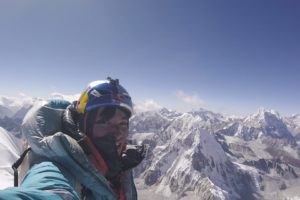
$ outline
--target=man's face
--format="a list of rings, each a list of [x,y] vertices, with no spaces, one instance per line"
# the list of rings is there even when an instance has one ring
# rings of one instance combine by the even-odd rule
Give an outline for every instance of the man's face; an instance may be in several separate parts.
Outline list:
[[[125,149],[127,142],[129,124],[129,120],[125,112],[118,108],[117,108],[115,113],[112,118],[111,117],[108,121],[104,121],[102,118],[100,113],[104,110],[103,109],[99,109],[96,116],[95,123],[93,127],[93,137],[98,138],[100,138],[109,134],[113,136],[114,136],[116,143],[118,154],[121,155],[122,151]]]

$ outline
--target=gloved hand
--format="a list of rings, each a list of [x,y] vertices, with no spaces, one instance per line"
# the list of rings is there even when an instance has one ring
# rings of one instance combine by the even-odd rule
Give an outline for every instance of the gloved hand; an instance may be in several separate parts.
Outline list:
[[[139,164],[140,164],[143,159],[145,158],[147,151],[148,148],[144,144],[142,145],[127,145],[127,147],[126,149],[122,155],[121,161],[122,163],[122,169],[123,171],[131,169],[135,167]]]

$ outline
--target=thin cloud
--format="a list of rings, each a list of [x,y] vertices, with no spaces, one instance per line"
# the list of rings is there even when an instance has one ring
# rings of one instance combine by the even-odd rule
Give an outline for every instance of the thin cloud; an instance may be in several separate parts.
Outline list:
[[[71,102],[79,99],[80,95],[80,94],[69,95],[65,95],[57,92],[54,92],[50,94],[50,98],[53,99],[59,99],[66,100]]]
[[[151,99],[148,99],[143,102],[135,104],[134,108],[135,112],[144,112],[149,111],[158,110],[162,108],[162,106],[158,104],[158,103]]]
[[[179,90],[176,93],[176,97],[180,100],[184,102],[193,106],[203,106],[205,102],[196,95],[189,95],[184,92],[185,91]]]

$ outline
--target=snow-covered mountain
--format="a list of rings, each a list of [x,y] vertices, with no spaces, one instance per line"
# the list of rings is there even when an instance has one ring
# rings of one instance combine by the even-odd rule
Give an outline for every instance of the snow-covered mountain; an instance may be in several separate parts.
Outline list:
[[[12,97],[0,96],[0,118],[8,117],[9,118],[23,118],[25,114],[28,110],[34,103],[40,99],[36,98],[29,97],[23,94],[19,94],[18,96]]]
[[[190,113],[186,113],[174,119],[170,125],[163,131],[158,134],[154,134],[151,139],[147,140],[153,142],[150,156],[145,163],[139,166],[137,176],[144,179],[144,183],[148,186],[156,186],[156,192],[161,193],[171,199],[184,197],[188,191],[194,191],[194,195],[198,196],[201,199],[240,199],[242,194],[250,197],[253,192],[251,188],[255,186],[251,184],[251,177],[241,173],[237,166],[231,162],[229,158],[225,153],[221,146],[209,132],[202,128],[207,125],[207,121],[202,119],[200,115],[194,115]]]
[[[241,118],[231,118],[203,109],[196,110],[186,113],[181,113],[157,106],[152,102],[150,106],[156,108],[152,110],[141,106],[131,119],[130,124],[130,139],[135,143],[142,142],[148,146],[148,154],[144,161],[134,171],[140,199],[147,199],[146,194],[158,200],[163,199],[234,199],[290,199],[300,197],[300,183],[299,179],[300,169],[300,149],[298,144],[300,136],[300,114],[284,118],[277,112],[272,110],[260,109],[254,114]],[[1,129],[0,133],[9,130],[15,135],[24,115],[31,106],[41,99],[22,96],[16,98],[0,97],[0,126],[7,130]],[[51,98],[66,99],[70,101],[78,99],[78,95],[68,96],[55,93]],[[0,145],[4,153],[7,147]],[[7,140],[1,137],[1,141]],[[13,151],[17,152],[15,146]]]
[[[40,101],[40,99],[38,98],[34,98],[27,96],[23,94],[19,94],[18,96],[12,97],[0,96],[0,127],[2,127],[9,131],[16,132],[18,132],[23,119],[28,110],[30,109],[35,102]]]
[[[13,177],[12,163],[13,163],[18,159],[20,154],[21,154],[21,140],[1,127],[0,128],[0,152],[1,156],[0,163],[0,180],[1,178],[0,185],[0,189],[2,189],[8,187],[12,187],[14,182]]]
[[[296,114],[290,117],[288,117],[285,119],[285,123],[286,123],[289,130],[293,135],[295,138],[295,139],[299,141],[300,139],[300,114]]]
[[[300,171],[298,146],[293,135],[289,130],[283,118],[276,112],[272,110],[261,109],[256,113],[243,118],[229,119],[220,114],[202,109],[187,113],[169,113],[170,118],[161,114],[161,110],[150,112],[139,113],[132,118],[131,126],[132,139],[136,141],[142,141],[149,146],[149,152],[146,159],[135,171],[135,176],[138,181],[138,187],[142,192],[150,191],[161,196],[156,199],[267,199],[276,197],[289,197],[285,192],[300,185],[297,181]],[[296,195],[300,196],[300,191]]]
[[[273,110],[259,109],[257,113],[248,116],[243,119],[237,119],[234,121],[229,123],[220,130],[219,129],[219,133],[226,135],[234,136],[242,138],[246,141],[254,140],[259,139],[263,139],[267,137],[277,139],[282,139],[286,141],[291,143],[295,143],[295,138],[289,130],[283,118],[279,114],[279,113]]]

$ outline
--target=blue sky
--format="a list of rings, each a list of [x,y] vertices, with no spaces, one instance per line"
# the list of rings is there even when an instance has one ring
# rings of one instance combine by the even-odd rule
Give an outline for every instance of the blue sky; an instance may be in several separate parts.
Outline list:
[[[300,2],[296,0],[253,0],[249,1],[231,0],[94,0],[87,1],[77,0],[53,0],[49,1],[31,0],[1,0],[0,5],[0,58],[1,76],[0,95],[14,95],[21,92],[28,95],[45,97],[53,92],[68,94],[80,93],[90,81],[106,78],[107,76],[118,77],[137,103],[151,99],[166,107],[184,110],[200,107],[222,112],[240,114],[253,113],[261,106],[274,109],[285,115],[300,113],[300,95],[299,91],[300,77]]]

